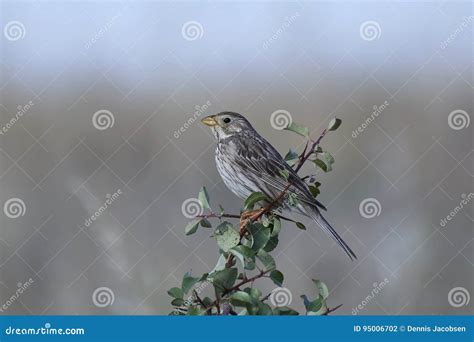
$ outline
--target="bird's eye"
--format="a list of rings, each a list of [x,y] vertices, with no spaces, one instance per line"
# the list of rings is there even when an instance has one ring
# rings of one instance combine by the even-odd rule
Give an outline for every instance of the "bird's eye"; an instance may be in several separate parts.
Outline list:
[[[228,117],[227,117],[223,119],[223,122],[226,123],[226,124],[231,122],[231,119]]]

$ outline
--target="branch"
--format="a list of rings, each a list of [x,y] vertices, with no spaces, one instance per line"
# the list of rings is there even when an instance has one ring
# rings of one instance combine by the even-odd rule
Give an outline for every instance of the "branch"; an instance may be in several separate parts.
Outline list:
[[[342,307],[343,304],[341,304],[331,309],[327,308],[329,309],[323,314],[321,315],[328,315],[330,313],[335,311],[341,307]]]
[[[264,271],[263,270],[261,271],[256,275],[250,278],[245,279],[238,283],[232,287],[228,289],[226,289],[223,293],[223,295],[225,295],[229,293],[239,289],[242,286],[246,284],[254,281],[262,277],[266,274],[272,271],[269,269]]]
[[[320,144],[321,141],[327,133],[329,129],[324,129],[323,131],[317,140],[313,142],[308,151],[307,146],[308,148],[308,142],[306,145],[304,150],[301,155],[300,155],[298,164],[296,165],[295,172],[298,172],[314,151],[315,147]]]

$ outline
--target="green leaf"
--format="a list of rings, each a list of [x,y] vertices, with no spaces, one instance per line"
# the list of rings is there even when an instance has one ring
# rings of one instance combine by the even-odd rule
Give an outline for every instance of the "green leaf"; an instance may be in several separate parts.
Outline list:
[[[302,230],[306,230],[306,227],[303,223],[299,222],[295,222],[296,226],[300,229]]]
[[[207,191],[205,187],[202,187],[198,195],[198,199],[201,205],[204,210],[209,209],[210,209],[209,202],[209,197]]]
[[[240,235],[233,227],[229,222],[224,222],[218,226],[215,231],[214,236],[216,238],[218,246],[225,252],[228,252],[232,248],[238,245],[240,241]]]
[[[183,298],[184,294],[181,288],[175,287],[172,288],[167,291],[167,292],[171,297],[176,298]]]
[[[271,270],[276,268],[276,265],[274,260],[272,256],[263,250],[259,250],[257,254],[257,258],[260,260],[267,270]]]
[[[269,252],[273,251],[277,246],[279,242],[279,239],[277,234],[276,236],[270,237],[269,241],[267,243],[263,249],[264,251]]]
[[[280,175],[281,175],[286,179],[284,180],[288,180],[289,175],[289,171],[284,169],[282,170],[280,170]]]
[[[253,262],[254,264],[255,258],[255,252],[250,248],[246,246],[240,245],[238,245],[230,250],[230,252],[240,260],[245,270],[247,268],[246,267],[249,262]]]
[[[171,305],[176,306],[182,306],[184,304],[184,300],[181,298],[175,298],[171,303]]]
[[[342,122],[343,121],[337,118],[333,118],[330,122],[328,126],[328,130],[330,131],[334,131],[338,129]]]
[[[300,314],[296,311],[288,307],[277,307],[273,309],[274,315],[292,315],[296,316]]]
[[[288,165],[293,166],[299,159],[299,155],[294,151],[290,149],[288,153],[285,155],[284,160],[286,161]]]
[[[309,189],[312,195],[316,198],[320,193],[320,191],[318,187],[314,185],[309,185]]]
[[[200,219],[195,219],[191,221],[186,225],[185,229],[185,233],[186,235],[190,235],[194,234],[197,230],[199,226],[201,219],[199,218]]]
[[[193,316],[204,315],[205,312],[206,311],[201,308],[197,306],[191,306],[193,307],[189,307],[187,314],[189,316]]]
[[[249,210],[253,209],[254,205],[259,202],[262,201],[268,201],[268,197],[264,194],[261,192],[253,192],[245,201],[244,206],[244,210]]]
[[[224,254],[221,254],[219,257],[219,258],[216,265],[212,271],[209,273],[212,274],[215,272],[217,272],[223,270],[225,268],[226,258]]]
[[[333,165],[335,161],[332,155],[328,152],[323,152],[320,154],[320,158],[326,165],[327,172],[331,171],[332,169],[332,163]]]
[[[309,135],[309,129],[306,127],[301,125],[294,122],[292,122],[289,126],[284,129],[287,130],[288,130],[296,133],[303,136],[304,137],[308,137]]]
[[[273,315],[273,312],[271,308],[268,304],[260,302],[258,304],[258,310],[256,314],[258,315],[265,316]]]
[[[270,228],[264,227],[262,224],[258,223],[254,223],[256,224],[252,224],[248,225],[248,229],[253,239],[252,250],[257,251],[262,248],[266,245],[270,238]]]
[[[246,307],[249,304],[253,304],[253,300],[251,296],[247,293],[243,291],[237,291],[230,297],[231,303],[236,306]]]
[[[325,283],[321,282],[323,281],[313,279],[312,281],[313,281],[317,288],[319,292],[319,294],[324,300],[328,298],[329,294],[329,292],[328,288]]]
[[[184,294],[187,294],[192,287],[198,282],[200,278],[198,277],[193,277],[188,273],[187,273],[183,276],[182,285],[182,292],[183,290]]]
[[[279,232],[280,234],[281,228],[281,223],[280,219],[279,219],[275,217],[273,220],[273,227],[271,233],[271,237],[278,236]]]
[[[276,284],[276,285],[281,287],[283,283],[284,279],[284,275],[279,271],[277,270],[273,270],[270,274],[270,279],[274,282],[272,283]]]
[[[220,215],[223,215],[225,213],[225,209],[221,206],[223,205],[219,205],[219,211]]]
[[[238,272],[236,268],[226,268],[218,272],[217,271],[213,277],[213,282],[214,286],[218,292],[221,292],[232,287],[237,277]]]
[[[325,172],[327,172],[327,167],[325,163],[321,160],[319,159],[317,159],[313,161],[314,164],[320,168]]]
[[[200,222],[201,226],[205,228],[212,228],[212,224],[206,219],[202,219]]]

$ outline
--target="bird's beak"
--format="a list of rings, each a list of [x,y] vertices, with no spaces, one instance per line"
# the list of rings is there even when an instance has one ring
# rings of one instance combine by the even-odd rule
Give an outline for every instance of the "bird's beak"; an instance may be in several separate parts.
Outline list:
[[[200,121],[204,124],[210,127],[212,127],[218,125],[218,124],[214,116],[209,116],[204,118]]]

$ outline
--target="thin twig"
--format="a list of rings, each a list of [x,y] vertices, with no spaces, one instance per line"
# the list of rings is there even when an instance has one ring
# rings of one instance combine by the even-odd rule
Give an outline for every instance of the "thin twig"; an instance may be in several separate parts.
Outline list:
[[[331,309],[327,308],[329,309],[323,314],[321,315],[328,315],[330,313],[335,311],[341,307],[342,307],[343,304],[341,304]]]

